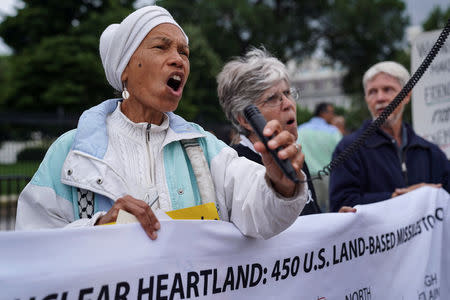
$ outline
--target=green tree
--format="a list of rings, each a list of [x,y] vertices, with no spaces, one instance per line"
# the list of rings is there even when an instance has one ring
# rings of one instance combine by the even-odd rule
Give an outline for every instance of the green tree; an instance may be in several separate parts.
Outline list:
[[[176,112],[189,120],[193,120],[202,124],[207,121],[223,122],[225,117],[220,107],[217,97],[215,76],[220,70],[222,62],[203,35],[200,27],[192,24],[188,24],[183,27],[190,40],[190,60],[191,70],[186,87],[183,93],[183,97]]]
[[[192,0],[188,1],[168,0],[158,0],[157,4],[167,8],[181,25],[188,23],[200,24],[205,37],[213,49],[224,62],[234,56],[241,55],[251,46],[258,46],[262,44],[270,51],[284,60],[295,57],[299,57],[310,52],[315,49],[318,31],[317,25],[320,17],[328,6],[325,0],[314,1],[286,0],[269,1],[255,0],[238,1],[226,0]]]
[[[88,107],[97,102],[99,97],[106,94],[104,77],[101,64],[98,58],[98,42],[92,38],[68,36],[45,37],[37,46],[25,50],[19,55],[13,56],[11,60],[14,67],[11,71],[10,92],[4,103],[7,107],[13,107],[18,110],[52,111],[59,107],[74,111]]]
[[[313,117],[313,113],[306,108],[297,105],[297,109],[296,113],[297,117],[297,124],[299,125],[307,122]]]
[[[447,22],[450,18],[450,6],[445,10],[442,9],[438,6],[436,6],[425,21],[422,26],[424,31],[429,31],[444,28]]]
[[[10,88],[8,83],[10,82],[11,68],[10,56],[8,55],[2,55],[4,56],[0,56],[0,90],[2,91],[0,94],[0,103],[2,103],[7,96],[9,92]]]
[[[98,52],[99,35],[111,23],[117,23],[132,11],[131,5],[133,1],[96,1],[92,0],[52,1],[46,1],[26,0],[24,8],[19,10],[16,16],[7,17],[4,22],[0,24],[0,33],[4,40],[14,51],[9,60],[9,74],[3,84],[8,86],[6,95],[0,99],[2,106],[8,109],[42,111],[54,111],[61,108],[72,111],[80,112],[104,99],[112,97],[112,90],[106,81]]]
[[[90,18],[92,13],[103,14],[107,14],[113,11],[117,11],[126,8],[131,11],[134,0],[68,0],[64,1],[56,0],[22,0],[24,7],[18,10],[17,15],[13,16],[7,16],[0,25],[0,35],[4,40],[16,53],[20,53],[26,48],[37,46],[45,37],[51,37],[56,35],[67,34],[71,35],[73,29]]]
[[[404,15],[405,5],[402,0],[334,0],[331,4],[331,8],[324,19],[322,26],[325,43],[324,51],[332,59],[341,63],[349,69],[344,81],[344,90],[349,93],[360,93],[362,89],[361,82],[363,74],[369,66],[381,61],[394,59],[404,49],[402,44],[405,28],[409,22],[408,17]]]
[[[224,115],[218,103],[215,79],[223,64],[232,57],[244,54],[249,47],[263,45],[275,55],[283,60],[308,54],[315,49],[318,31],[317,22],[327,7],[327,1],[298,1],[286,0],[270,1],[192,0],[188,1],[166,0],[159,0],[157,4],[167,8],[178,22],[187,32],[190,37],[191,61],[191,74],[179,108],[177,112],[202,124],[206,121],[220,122],[224,120]]]
[[[107,1],[89,0],[54,1],[26,0],[24,8],[18,11],[16,16],[8,17],[0,25],[0,34],[8,45],[13,48],[13,56],[0,60],[0,64],[6,72],[0,73],[0,86],[6,87],[0,98],[0,104],[5,108],[26,111],[54,111],[62,108],[67,111],[81,112],[105,99],[113,96],[113,90],[106,81],[98,50],[99,37],[108,24],[119,22],[132,11],[132,1],[111,0]],[[177,112],[189,120],[206,121],[223,121],[224,117],[217,100],[216,93],[215,75],[219,72],[222,62],[204,36],[199,26],[188,24],[183,27],[191,38],[191,74],[179,108]]]

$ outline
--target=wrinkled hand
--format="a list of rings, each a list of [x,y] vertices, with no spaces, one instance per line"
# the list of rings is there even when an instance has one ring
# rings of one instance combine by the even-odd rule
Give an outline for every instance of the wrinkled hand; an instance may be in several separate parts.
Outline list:
[[[281,159],[289,159],[300,180],[304,180],[305,179],[301,171],[304,161],[304,155],[301,151],[301,147],[299,146],[300,151],[297,149],[295,136],[286,130],[282,131],[282,127],[278,120],[271,120],[266,125],[264,129],[263,134],[268,137],[275,135],[268,143],[268,147],[271,149],[275,149],[281,146],[283,149],[278,152],[278,157]],[[266,172],[272,183],[274,188],[277,192],[285,197],[289,197],[293,196],[295,192],[296,184],[285,175],[284,174],[270,154],[262,142],[259,141],[254,144],[255,150],[261,153],[264,166],[266,167]]]
[[[357,211],[356,208],[355,208],[348,206],[343,206],[339,209],[338,213],[355,213]]]
[[[120,209],[124,210],[133,215],[137,218],[147,235],[153,240],[157,239],[157,235],[156,231],[160,229],[160,224],[158,220],[151,209],[148,204],[141,200],[136,199],[129,195],[127,195],[118,199],[117,199],[112,207],[105,215],[101,217],[97,220],[96,225],[100,225],[117,221],[116,220]]]
[[[394,192],[392,194],[392,198],[409,192],[414,190],[423,186],[428,186],[436,188],[441,188],[442,186],[442,184],[437,184],[421,183],[417,183],[419,184],[412,185],[408,187],[404,188],[396,188]]]

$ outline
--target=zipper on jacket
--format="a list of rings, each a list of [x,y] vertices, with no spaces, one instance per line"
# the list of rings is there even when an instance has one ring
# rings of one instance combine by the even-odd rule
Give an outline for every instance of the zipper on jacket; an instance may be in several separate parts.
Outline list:
[[[151,124],[149,124],[151,123],[147,124],[146,132],[146,136],[147,144],[150,140],[150,134]]]
[[[147,192],[145,196],[147,204],[151,207],[157,200],[158,202],[158,206],[160,209],[159,197],[158,193],[154,185],[155,185],[155,179],[153,178],[154,174],[154,169],[155,165],[154,164],[152,150],[150,144],[151,125],[152,124],[148,123],[146,129],[146,142],[147,150],[149,165],[149,181],[150,179],[149,186],[149,191],[154,191],[151,193]]]
[[[402,155],[401,168],[402,172],[405,183],[406,186],[410,185],[408,183],[407,168],[405,160],[406,152],[407,149],[404,149],[403,153],[402,151]]]
[[[146,143],[147,151],[149,166],[149,171],[150,187],[153,183],[152,173],[153,169],[152,170],[153,162],[153,158],[152,151],[150,145],[151,124],[149,123],[146,128]]]
[[[157,201],[158,203],[158,208],[160,208],[159,197],[158,193],[155,188],[150,188],[146,193],[144,198],[144,202],[145,202],[149,205],[150,209]]]

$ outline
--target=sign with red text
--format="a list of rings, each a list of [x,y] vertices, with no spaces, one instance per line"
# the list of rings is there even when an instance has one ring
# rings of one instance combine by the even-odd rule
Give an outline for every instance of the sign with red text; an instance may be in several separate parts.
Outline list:
[[[336,299],[450,299],[450,264],[448,252],[450,241],[449,195],[445,190],[425,187],[408,194],[376,204],[357,206],[357,213],[336,213],[302,216],[286,231],[268,240],[259,240],[245,237],[230,223],[219,221],[161,221],[161,229],[156,241],[150,240],[138,224],[133,224],[18,232],[0,232],[0,299],[42,300],[59,299],[297,299],[315,300]]]

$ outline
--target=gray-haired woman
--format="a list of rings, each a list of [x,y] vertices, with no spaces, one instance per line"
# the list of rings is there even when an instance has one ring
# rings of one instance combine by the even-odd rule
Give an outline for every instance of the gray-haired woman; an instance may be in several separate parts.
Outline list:
[[[135,11],[118,24],[109,25],[100,38],[100,54],[107,78],[112,87],[121,92],[123,99],[110,99],[83,113],[76,130],[64,134],[52,145],[38,171],[19,197],[16,228],[21,229],[72,226],[92,226],[116,221],[120,209],[135,215],[149,237],[154,240],[161,225],[152,210],[166,211],[190,207],[209,202],[215,202],[221,220],[233,222],[244,235],[267,238],[282,231],[292,224],[304,206],[307,198],[306,184],[295,184],[285,176],[273,161],[262,143],[254,144],[267,163],[266,168],[238,157],[235,151],[195,124],[191,123],[172,113],[177,107],[190,71],[188,38],[166,9],[156,6],[148,6]],[[267,123],[264,133],[268,136],[277,133],[268,146],[275,148],[283,145],[284,150],[279,153],[280,157],[290,159],[300,179],[304,179],[301,169],[305,157],[296,150],[294,135],[284,130],[278,121]]]
[[[217,77],[219,101],[226,115],[240,134],[240,143],[231,146],[237,151],[239,155],[263,165],[263,157],[255,151],[254,145],[259,139],[243,115],[244,108],[252,103],[257,106],[267,121],[278,120],[282,129],[292,134],[297,140],[297,132],[295,92],[291,89],[289,77],[285,65],[266,50],[253,48],[243,56],[234,59],[227,63]],[[321,212],[316,200],[316,196],[313,185],[309,184],[309,200],[302,211],[302,215],[317,213]],[[303,170],[306,176],[310,177],[307,163],[303,163]]]

